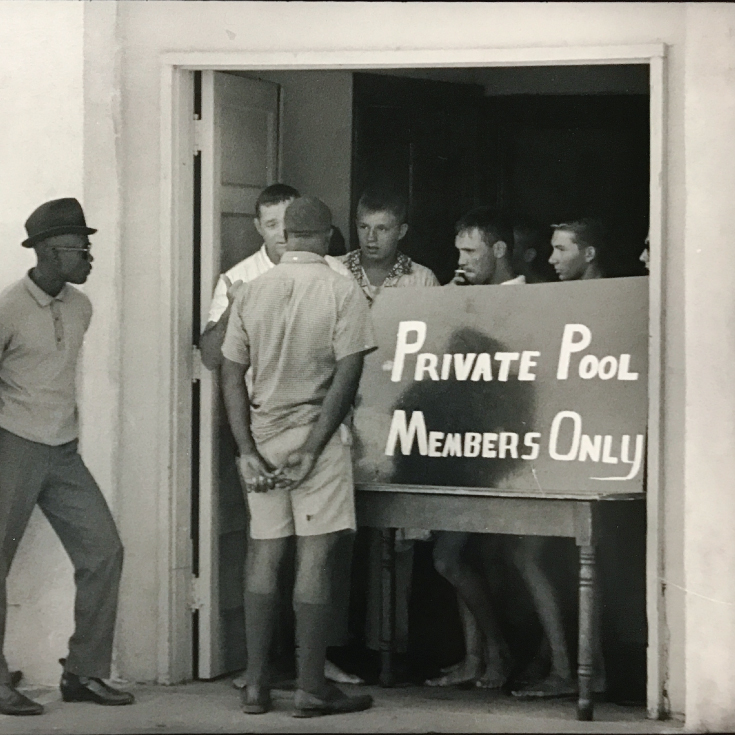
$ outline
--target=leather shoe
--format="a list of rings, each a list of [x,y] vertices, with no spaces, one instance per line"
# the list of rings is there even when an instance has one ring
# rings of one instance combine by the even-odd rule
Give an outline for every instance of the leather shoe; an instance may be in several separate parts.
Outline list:
[[[336,714],[342,714],[361,711],[368,709],[373,705],[373,696],[366,694],[351,696],[345,694],[336,687],[328,685],[322,697],[298,688],[295,695],[294,702],[295,709],[292,716],[299,718],[305,718]]]
[[[117,706],[133,704],[134,696],[130,693],[114,689],[107,684],[100,678],[79,676],[64,670],[61,677],[60,688],[63,701],[68,702],[80,702],[87,701],[108,706]],[[65,667],[66,659],[59,659],[60,664]]]
[[[7,715],[21,716],[34,715],[39,715],[43,713],[43,706],[37,703],[20,693],[12,685],[0,685],[0,713]]]
[[[10,672],[10,685],[14,688],[18,686],[23,677],[22,671],[18,670]]]
[[[267,713],[271,708],[271,702],[270,689],[263,686],[248,685],[241,690],[241,708],[244,713],[254,715]]]

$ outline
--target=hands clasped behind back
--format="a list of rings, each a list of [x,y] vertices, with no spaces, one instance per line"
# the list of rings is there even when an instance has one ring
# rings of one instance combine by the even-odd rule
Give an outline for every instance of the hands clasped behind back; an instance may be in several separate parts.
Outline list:
[[[257,453],[244,454],[237,458],[237,464],[242,484],[247,492],[264,492],[277,487],[292,490],[299,486],[308,476],[313,469],[317,458],[314,453],[299,449],[288,456],[281,467],[275,468]]]

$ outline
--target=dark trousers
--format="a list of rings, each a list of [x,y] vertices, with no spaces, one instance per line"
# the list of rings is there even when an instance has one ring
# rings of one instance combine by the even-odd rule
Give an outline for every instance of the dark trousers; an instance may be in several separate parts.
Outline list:
[[[3,653],[7,611],[6,579],[19,543],[26,528],[34,506],[38,504],[60,539],[73,564],[76,588],[75,607],[75,631],[70,639],[66,668],[69,672],[88,677],[109,678],[119,585],[123,559],[123,548],[113,519],[102,493],[79,455],[77,440],[57,447],[25,440],[0,428],[0,684],[9,683],[8,666]]]

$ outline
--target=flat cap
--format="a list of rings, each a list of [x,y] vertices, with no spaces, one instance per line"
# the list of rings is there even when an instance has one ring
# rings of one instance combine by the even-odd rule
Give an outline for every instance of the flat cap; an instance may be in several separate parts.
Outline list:
[[[294,234],[314,234],[328,232],[332,225],[332,214],[326,204],[317,198],[308,196],[294,199],[286,210],[284,217],[284,225],[286,232]]]

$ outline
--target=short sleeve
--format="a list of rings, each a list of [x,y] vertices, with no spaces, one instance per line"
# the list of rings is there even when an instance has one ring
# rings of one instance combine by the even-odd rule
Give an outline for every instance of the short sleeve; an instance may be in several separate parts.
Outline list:
[[[432,270],[427,267],[418,265],[414,263],[414,267],[416,271],[418,285],[424,287],[432,287],[441,285],[439,281]]]
[[[377,347],[368,304],[361,290],[354,281],[350,281],[338,312],[333,341],[333,345],[336,361],[353,354],[371,352]]]
[[[218,322],[222,315],[226,310],[228,305],[227,292],[227,287],[224,279],[221,274],[216,284],[208,316],[208,322]]]
[[[244,302],[248,293],[247,289],[241,289],[235,299],[229,320],[222,348],[222,354],[226,359],[250,367],[250,346],[248,336],[242,318]]]
[[[13,332],[11,321],[8,314],[0,307],[0,363],[5,352],[9,347]]]

